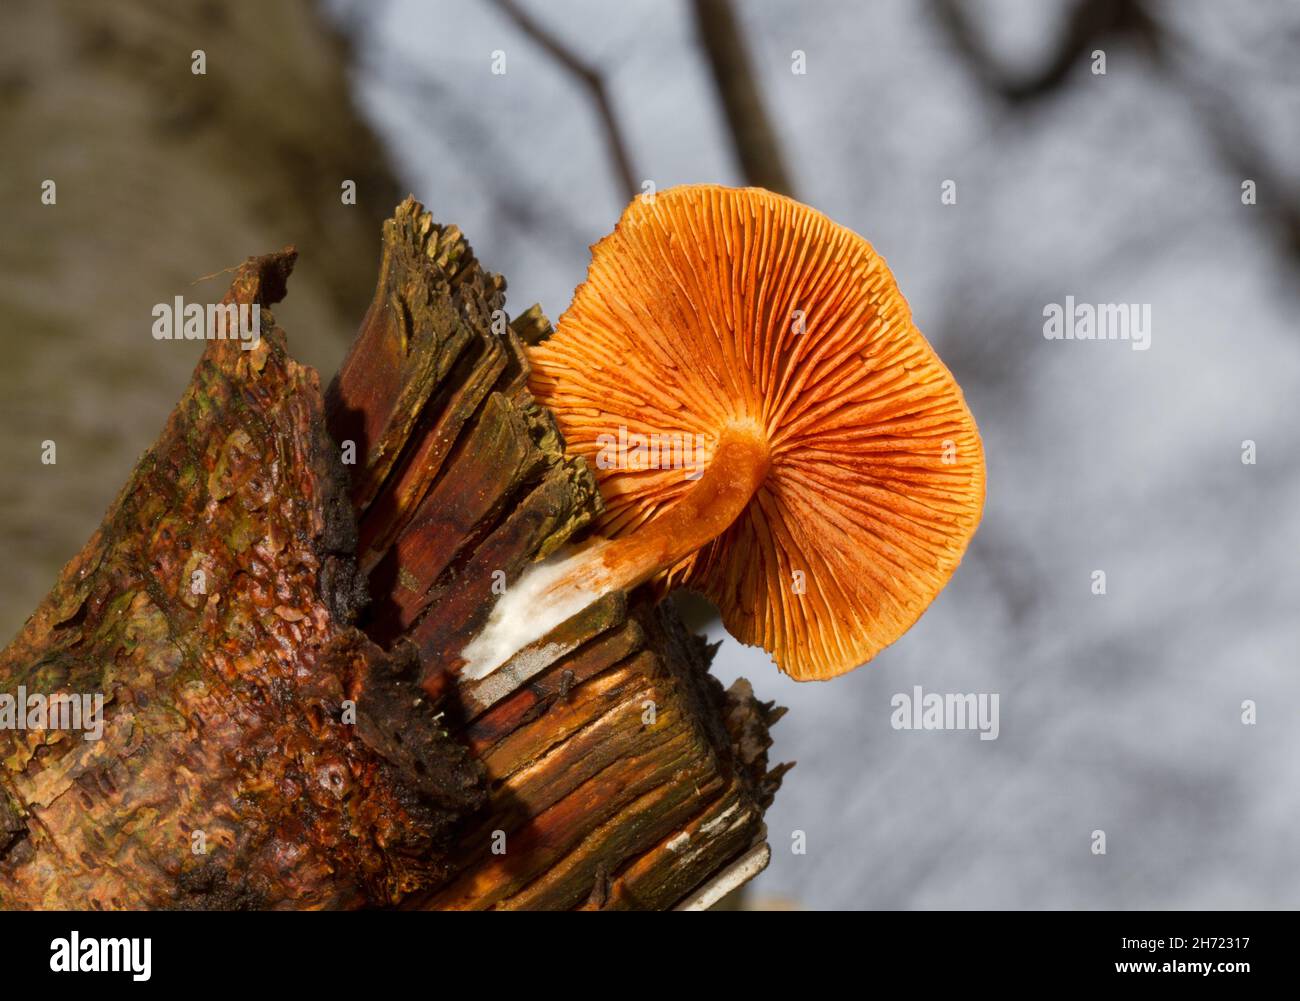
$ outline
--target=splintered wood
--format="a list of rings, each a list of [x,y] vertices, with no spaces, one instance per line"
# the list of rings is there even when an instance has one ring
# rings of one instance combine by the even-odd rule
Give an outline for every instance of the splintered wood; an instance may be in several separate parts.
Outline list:
[[[451,908],[672,907],[764,840],[762,817],[785,769],[767,770],[767,728],[781,712],[756,701],[743,681],[726,693],[706,669],[712,652],[683,629],[670,601],[659,608],[619,592],[604,596],[480,681],[458,680],[459,653],[482,627],[496,600],[530,563],[553,552],[589,524],[600,509],[600,496],[584,461],[566,456],[558,428],[527,392],[527,345],[551,333],[537,306],[506,323],[503,280],[481,268],[459,230],[437,226],[419,204],[409,199],[385,226],[380,282],[360,333],[329,394],[330,427],[339,442],[355,441],[360,457],[351,485],[360,517],[361,561],[375,602],[362,626],[381,643],[414,642],[425,690],[448,695],[447,723],[487,768],[490,803],[458,841],[459,874],[440,891],[413,896],[408,906]]]

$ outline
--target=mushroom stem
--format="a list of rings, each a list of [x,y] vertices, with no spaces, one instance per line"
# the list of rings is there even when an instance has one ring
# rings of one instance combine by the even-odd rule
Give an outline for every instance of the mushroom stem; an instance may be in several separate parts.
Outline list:
[[[497,603],[483,631],[461,652],[461,676],[470,679],[484,678],[517,652],[542,637],[608,591],[634,588],[700,549],[726,530],[742,513],[767,474],[770,450],[759,428],[750,425],[730,424],[722,431],[708,466],[698,482],[668,511],[628,535],[615,540],[599,539],[530,567]]]
[[[636,586],[702,548],[727,529],[745,508],[766,475],[769,458],[767,445],[753,428],[731,425],[723,432],[707,468],[698,482],[669,510],[638,530],[615,541],[602,551],[602,560],[609,569],[612,586],[627,588]]]

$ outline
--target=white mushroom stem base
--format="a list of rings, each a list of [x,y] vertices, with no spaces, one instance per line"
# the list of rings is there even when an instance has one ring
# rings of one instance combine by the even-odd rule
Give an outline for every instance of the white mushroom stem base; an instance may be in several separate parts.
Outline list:
[[[695,552],[717,537],[740,515],[765,477],[769,461],[768,447],[754,427],[733,424],[722,433],[707,470],[687,494],[663,514],[633,533],[615,540],[596,539],[564,551],[528,568],[507,590],[495,606],[486,626],[461,652],[460,677],[469,680],[483,679],[517,652],[540,639],[606,593],[618,589],[631,589]]]

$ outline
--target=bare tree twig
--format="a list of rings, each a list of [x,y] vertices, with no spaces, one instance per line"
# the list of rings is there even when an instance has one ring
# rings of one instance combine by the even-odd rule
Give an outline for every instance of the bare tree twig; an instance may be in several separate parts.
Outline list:
[[[1092,47],[1109,36],[1128,35],[1141,39],[1156,53],[1157,35],[1153,21],[1141,0],[1081,0],[1074,8],[1066,26],[1044,66],[1033,76],[1016,79],[1009,74],[986,49],[977,31],[959,0],[932,0],[938,22],[945,30],[958,51],[985,87],[997,94],[1009,103],[1027,103],[1050,95],[1063,85],[1076,61],[1087,55]]]
[[[767,114],[754,76],[748,52],[730,0],[694,0],[693,5],[701,43],[705,49],[727,120],[734,148],[746,180],[750,184],[793,196],[794,190],[775,131]]]
[[[513,0],[491,0],[527,36],[546,51],[549,55],[589,90],[602,125],[611,162],[625,193],[629,199],[637,193],[638,188],[626,141],[609,97],[602,74],[582,59],[557,37],[535,20]]]
[[[512,148],[500,144],[491,128],[464,107],[457,94],[427,68],[404,59],[398,54],[386,54],[382,60],[377,60],[368,69],[381,84],[411,106],[411,113],[426,119],[433,134],[457,136],[456,141],[446,143],[447,152],[456,158],[488,197],[492,212],[507,225],[528,235],[545,229],[552,237],[567,243],[574,254],[585,255],[590,244],[590,234],[574,223],[571,214],[556,206],[532,180]]]
[[[1251,177],[1270,193],[1276,212],[1265,217],[1275,221],[1293,258],[1300,256],[1300,201],[1246,126],[1228,94],[1189,69],[1191,45],[1169,24],[1155,18],[1143,0],[1081,0],[1074,9],[1067,26],[1045,66],[1031,78],[1012,79],[984,47],[959,0],[931,0],[938,20],[983,85],[1010,105],[1022,104],[1048,96],[1063,86],[1075,61],[1086,57],[1091,48],[1109,36],[1128,35],[1145,43],[1157,72],[1187,98],[1226,169],[1242,178]]]

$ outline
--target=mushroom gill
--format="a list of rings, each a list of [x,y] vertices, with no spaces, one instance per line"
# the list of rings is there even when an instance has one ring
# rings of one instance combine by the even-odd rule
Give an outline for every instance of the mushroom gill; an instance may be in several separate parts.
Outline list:
[[[551,338],[530,349],[532,393],[555,413],[571,450],[589,459],[607,505],[598,530],[607,538],[570,557],[559,577],[583,579],[582,590],[633,585],[647,579],[697,589],[715,602],[731,635],[769,651],[782,671],[799,680],[830,678],[865,663],[912,625],[951,576],[979,522],[986,486],[979,433],[957,383],[918,330],[885,262],[864,239],[805,205],[761,189],[685,186],[633,200],[613,232],[594,246],[590,270]]]

